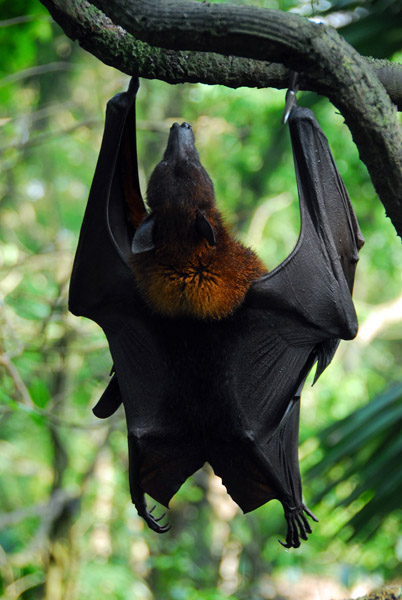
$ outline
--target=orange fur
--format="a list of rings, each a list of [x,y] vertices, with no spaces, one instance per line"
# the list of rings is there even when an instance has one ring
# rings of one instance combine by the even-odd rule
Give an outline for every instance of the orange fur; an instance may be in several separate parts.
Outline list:
[[[217,246],[211,246],[204,240],[192,244],[182,239],[170,240],[167,244],[148,252],[133,257],[132,265],[140,291],[147,302],[156,313],[170,317],[187,316],[202,319],[222,319],[233,313],[241,304],[252,281],[268,271],[261,261],[252,251],[233,239],[221,221],[218,211],[214,208],[208,215],[209,221],[215,224]]]

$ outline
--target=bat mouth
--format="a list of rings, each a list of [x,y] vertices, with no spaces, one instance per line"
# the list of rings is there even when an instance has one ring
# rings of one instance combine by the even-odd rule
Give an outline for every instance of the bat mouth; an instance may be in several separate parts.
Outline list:
[[[190,160],[199,162],[199,158],[198,153],[195,147],[195,137],[191,125],[184,121],[180,126],[176,121],[171,127],[167,145],[164,155],[164,161]]]

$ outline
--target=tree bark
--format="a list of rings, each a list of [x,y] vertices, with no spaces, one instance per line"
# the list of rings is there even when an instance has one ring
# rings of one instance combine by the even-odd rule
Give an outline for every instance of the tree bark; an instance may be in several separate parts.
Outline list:
[[[367,595],[363,597],[358,598],[357,600],[400,600],[402,597],[402,588],[398,586],[387,586],[382,589],[372,592]]]
[[[81,45],[104,61],[128,73],[175,82],[181,81],[219,83],[233,87],[240,85],[255,86],[258,80],[262,86],[286,87],[289,69],[299,71],[302,88],[325,94],[342,113],[383,204],[398,233],[402,238],[402,129],[399,123],[396,109],[376,74],[391,88],[401,90],[402,86],[396,85],[401,68],[390,69],[384,61],[370,61],[360,55],[331,28],[313,23],[294,14],[255,8],[193,2],[181,2],[166,0],[92,0],[105,14],[101,13],[84,0],[41,0],[69,36],[80,41]]]
[[[80,46],[106,64],[127,74],[150,79],[156,78],[171,84],[192,83],[218,84],[233,88],[245,87],[287,89],[289,82],[289,69],[280,63],[221,55],[213,52],[181,51],[167,51],[138,40],[103,14],[86,0],[77,0],[67,3],[63,0],[41,0],[55,20],[70,38],[79,41]],[[362,57],[374,71],[398,110],[402,111],[402,65],[385,60]],[[299,90],[317,91],[317,85],[312,84],[299,73]]]

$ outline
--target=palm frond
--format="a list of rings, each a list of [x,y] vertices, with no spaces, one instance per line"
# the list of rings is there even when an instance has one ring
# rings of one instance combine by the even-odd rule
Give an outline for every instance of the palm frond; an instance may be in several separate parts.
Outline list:
[[[324,458],[307,470],[306,478],[323,481],[322,489],[318,491],[313,499],[313,503],[318,503],[346,482],[348,491],[345,497],[337,498],[337,506],[349,506],[358,499],[363,501],[363,505],[348,523],[352,531],[351,537],[357,534],[362,537],[371,537],[390,513],[402,507],[402,384],[398,384],[375,398],[368,404],[356,410],[347,417],[323,430],[319,436],[320,445]]]

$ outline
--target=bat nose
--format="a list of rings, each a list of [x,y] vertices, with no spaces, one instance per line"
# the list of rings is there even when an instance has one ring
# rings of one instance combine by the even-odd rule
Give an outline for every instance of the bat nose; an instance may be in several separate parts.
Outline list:
[[[184,121],[180,126],[176,121],[171,127],[167,147],[164,156],[164,160],[192,159],[199,160],[197,152],[194,145],[194,136],[192,128],[190,124]]]
[[[178,122],[174,122],[171,127],[171,130],[174,130],[179,128],[190,129],[191,131],[192,127],[189,123],[185,122],[183,122],[180,126]]]

